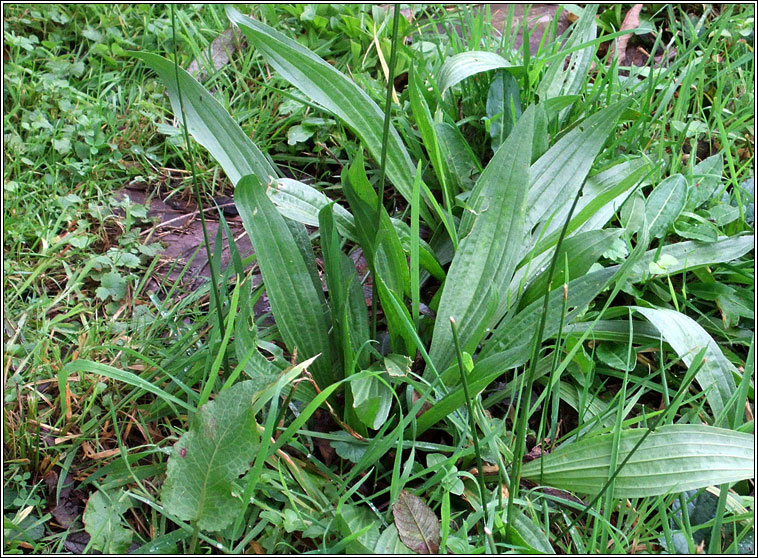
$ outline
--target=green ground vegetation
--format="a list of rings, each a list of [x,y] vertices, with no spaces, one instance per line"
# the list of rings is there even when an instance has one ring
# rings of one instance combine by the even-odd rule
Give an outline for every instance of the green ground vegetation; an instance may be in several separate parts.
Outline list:
[[[129,6],[4,5],[3,371],[4,551],[10,553],[99,552],[178,553],[509,553],[749,553],[754,551],[754,6],[563,6],[542,41],[515,42],[516,34],[529,35],[520,6],[505,7],[495,19],[488,8],[403,5],[402,16],[377,5]],[[124,199],[123,188],[138,183],[153,197],[211,207],[220,195],[233,195],[239,219],[214,210],[202,214],[230,239],[230,221],[240,221],[256,253],[247,257],[230,241],[229,265],[221,266],[222,235],[207,236],[211,279],[196,287],[177,263],[178,279],[155,273],[167,263],[147,205]]]

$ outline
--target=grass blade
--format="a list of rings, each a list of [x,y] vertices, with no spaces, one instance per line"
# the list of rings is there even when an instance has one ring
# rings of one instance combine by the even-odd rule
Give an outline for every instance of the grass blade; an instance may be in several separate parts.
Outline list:
[[[73,372],[87,372],[107,377],[133,386],[156,395],[170,404],[175,404],[191,412],[195,410],[195,407],[167,393],[160,388],[130,372],[121,370],[105,364],[93,362],[85,360],[76,360],[65,365],[63,369],[66,378]]]

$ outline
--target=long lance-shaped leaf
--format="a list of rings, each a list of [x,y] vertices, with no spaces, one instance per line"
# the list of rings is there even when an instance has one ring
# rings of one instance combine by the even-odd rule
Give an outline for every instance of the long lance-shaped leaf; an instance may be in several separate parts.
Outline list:
[[[706,243],[687,241],[663,246],[660,250],[656,249],[647,251],[632,267],[629,280],[633,282],[638,282],[651,276],[650,264],[661,260],[668,255],[666,273],[671,274],[701,266],[731,261],[742,256],[755,247],[755,238],[753,234],[739,237],[723,237],[716,242]],[[616,269],[620,266],[613,266],[608,269]]]
[[[229,19],[240,27],[251,43],[260,51],[264,58],[281,76],[303,92],[308,98],[342,120],[361,140],[365,147],[376,161],[380,161],[382,142],[384,113],[366,93],[344,75],[305,47],[261,22],[251,19],[231,7],[226,10]],[[386,175],[405,199],[410,201],[415,173],[415,167],[397,131],[391,125],[387,148]],[[429,211],[424,206],[424,219],[433,222]]]
[[[365,175],[362,156],[360,154],[350,167],[343,172],[343,188],[347,199],[356,216],[356,233],[363,251],[378,287],[378,294],[387,318],[388,329],[395,352],[403,353],[412,347],[412,340],[408,337],[399,323],[401,319],[392,305],[388,305],[388,290],[394,292],[401,298],[408,289],[410,283],[408,265],[397,234],[384,207],[379,206],[380,211],[377,216],[378,198]]]
[[[221,166],[234,185],[244,176],[254,173],[262,183],[267,184],[277,173],[257,146],[252,142],[219,102],[196,80],[187,72],[179,67],[178,72],[188,130],[195,140],[208,150]],[[133,56],[141,60],[156,72],[167,88],[174,114],[181,115],[180,109],[174,63],[160,56],[145,52],[129,52]]]
[[[329,293],[333,327],[336,339],[335,345],[341,346],[344,366],[349,367],[353,361],[354,355],[360,351],[363,345],[369,338],[368,318],[365,300],[353,261],[340,250],[340,241],[333,218],[333,207],[329,205],[322,209],[319,215],[319,226],[325,274]],[[364,351],[357,364],[362,367],[368,367],[368,354]],[[345,375],[352,375],[353,370],[346,367]],[[346,410],[351,407],[349,401]]]
[[[660,253],[674,256],[676,260],[667,271],[672,273],[704,265],[730,261],[743,255],[753,248],[754,244],[753,235],[727,239],[707,244],[688,241],[665,246]],[[478,367],[492,356],[492,364],[496,365],[500,358],[512,362],[510,357],[506,359],[506,355],[520,355],[513,367],[523,363],[530,342],[520,332],[531,330],[537,322],[539,306],[538,302],[533,302],[510,321],[498,327],[479,355]],[[589,274],[571,281],[568,287],[568,308],[577,308],[566,316],[566,324],[607,285],[607,281],[621,269],[621,265],[616,265]],[[651,250],[644,253],[638,262],[632,262],[627,281],[638,282],[650,276],[649,265],[654,259],[656,250]],[[557,324],[561,306],[562,289],[556,289],[551,295],[550,312],[555,312],[555,320],[548,319],[547,331],[555,333],[551,328],[551,323]]]
[[[687,180],[680,174],[674,174],[664,180],[651,192],[646,201],[645,208],[646,217],[651,237],[656,238],[662,238],[685,207],[687,192]]]
[[[642,159],[623,162],[586,180],[584,187],[584,193],[578,202],[575,214],[568,226],[566,242],[573,243],[573,238],[581,234],[587,234],[591,231],[599,232],[615,214],[615,210],[623,201],[631,188],[637,185],[642,177],[647,171],[647,166]],[[565,220],[569,207],[565,207],[565,211],[559,211],[547,227],[537,245],[523,258],[512,279],[509,287],[512,293],[519,292],[547,268],[560,232],[559,227]],[[570,277],[577,277],[576,273],[572,272]],[[526,303],[522,300],[519,304],[523,307]],[[504,306],[498,314],[508,307]],[[554,279],[553,284],[559,284]]]
[[[565,135],[539,159],[533,165],[531,171],[532,182],[527,203],[528,210],[526,220],[527,229],[548,218],[566,204],[570,202],[586,178],[601,149],[622,113],[629,103],[629,98],[618,102],[586,119]]]
[[[677,425],[662,426],[648,436],[615,478],[613,498],[638,498],[697,489],[752,478],[754,474],[754,435],[703,425]],[[613,433],[586,438],[560,447],[540,460],[535,460],[524,465],[522,472],[523,478],[538,481],[542,472],[542,484],[580,493],[595,494],[600,491],[610,475],[610,461],[613,439]],[[621,432],[617,461],[622,462],[645,433],[646,429],[634,429]]]
[[[624,161],[586,179],[584,186],[583,194],[578,203],[573,217],[567,231],[567,236],[583,231],[602,228],[616,213],[621,205],[626,199],[630,190],[637,186],[640,182],[650,171],[651,165],[642,158]],[[569,207],[565,207],[558,210],[550,223],[546,226],[535,252],[540,253],[545,247],[554,245],[567,215]]]
[[[676,352],[689,367],[698,351],[706,347],[706,357],[695,378],[704,392],[714,417],[718,417],[736,388],[734,377],[735,367],[728,361],[711,336],[693,319],[679,312],[669,309],[657,309],[638,307],[632,307],[643,315],[660,331],[663,338]],[[730,424],[730,417],[725,417],[724,424]]]
[[[491,358],[493,365],[497,366],[501,358],[509,362],[511,358],[505,358],[505,355],[519,355],[512,366],[518,366],[526,361],[531,343],[530,335],[524,335],[524,332],[533,332],[539,320],[542,306],[542,300],[536,300],[518,313],[514,318],[495,329],[480,354],[477,366],[487,367]],[[572,309],[567,314],[564,321],[569,324],[606,286],[618,270],[607,268],[585,275],[569,282],[566,292],[568,298],[567,307]],[[562,311],[564,292],[564,288],[555,288],[551,291],[545,335],[545,339],[557,333],[559,315]]]
[[[597,48],[597,44],[591,44],[596,36],[596,30],[595,15],[597,11],[597,6],[587,6],[573,28],[570,36],[561,49],[567,51],[586,44],[583,49],[572,51],[569,64],[565,66],[565,56],[560,57],[550,64],[537,88],[537,94],[543,102],[561,95],[569,95],[578,93],[586,76]],[[566,115],[568,108],[561,110],[561,120]]]
[[[285,217],[309,226],[319,226],[318,216],[320,211],[326,206],[333,202],[320,191],[308,185],[298,181],[286,178],[282,178],[277,181],[276,187],[268,189],[268,194],[271,199]],[[354,216],[341,205],[333,203],[334,218],[338,231],[347,238],[357,243],[359,239],[356,232]],[[445,274],[428,244],[422,239],[418,239],[420,264],[437,279],[444,280]],[[409,254],[411,247],[410,226],[399,219],[390,218],[404,251]]]
[[[261,182],[267,184],[277,173],[265,156],[214,97],[188,73],[180,68],[179,73],[189,132],[216,160],[234,185],[246,174],[255,174]],[[286,178],[279,178],[276,188],[268,188],[268,194],[284,216],[310,226],[318,226],[318,211],[331,202],[323,193],[301,182]],[[179,112],[178,97],[173,63],[162,57],[150,53],[130,52],[134,56],[142,60],[157,73],[166,86],[174,111]],[[444,273],[426,242],[420,239],[420,264],[439,280],[444,279]],[[352,215],[340,205],[334,207],[337,226],[342,234],[355,241],[354,221]],[[405,250],[410,251],[409,227],[400,220],[392,219]]]
[[[472,350],[471,344],[480,341],[473,336],[492,315],[484,310],[492,306],[493,299],[509,284],[524,237],[524,219],[536,108],[532,106],[524,113],[509,137],[500,147],[477,182],[471,196],[471,212],[476,215],[469,234],[462,239],[451,264],[441,297],[430,352],[431,359],[439,369],[445,369],[453,360],[455,353],[449,321],[452,316],[458,325],[459,337],[464,350]]]
[[[547,308],[540,309],[538,300],[531,304],[517,315],[515,319],[506,322],[497,328],[481,353],[475,369],[480,368],[479,375],[486,374],[493,368],[497,368],[499,358],[503,353],[512,359],[527,359],[529,345],[528,336],[523,335],[523,331],[533,331],[540,316],[545,317],[544,323],[543,340],[557,333],[560,326],[556,327],[556,323],[571,323],[578,312],[605,288],[613,278],[615,284],[612,292],[596,320],[601,317],[628,277],[634,263],[639,260],[648,244],[647,228],[644,228],[639,236],[637,245],[624,263],[615,270],[605,269],[581,277],[562,289],[557,289],[551,292],[548,298]],[[523,339],[520,345],[513,343],[513,339]],[[496,350],[502,354],[491,354]],[[578,288],[572,289],[572,284]],[[566,313],[566,307],[571,309]]]
[[[329,322],[323,291],[316,289],[303,256],[287,224],[267,195],[264,188],[255,175],[248,175],[239,182],[236,191],[236,204],[255,251],[274,317],[285,344],[292,351],[297,350],[299,359],[309,358],[321,353],[320,357],[309,368],[322,389],[334,382],[329,335]]]
[[[447,59],[440,70],[438,82],[438,85],[443,95],[446,90],[467,78],[479,73],[495,69],[504,69],[518,74],[523,73],[523,66],[514,66],[498,54],[486,51],[469,51],[458,54]]]
[[[552,279],[552,284],[556,286],[573,277],[579,277],[587,273],[591,266],[597,261],[613,242],[620,236],[622,229],[606,229],[602,230],[591,230],[577,234],[565,240],[562,244],[556,260],[558,265]],[[543,295],[547,288],[548,276],[547,265],[550,261],[545,259],[543,264],[536,271],[544,267],[545,271],[539,272],[522,296],[519,303],[522,308],[533,302]],[[569,276],[565,278],[564,260],[568,265]],[[555,250],[550,250],[549,255],[551,259]]]

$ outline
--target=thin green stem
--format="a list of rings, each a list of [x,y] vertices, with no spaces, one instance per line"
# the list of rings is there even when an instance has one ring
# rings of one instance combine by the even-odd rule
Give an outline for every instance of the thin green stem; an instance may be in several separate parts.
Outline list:
[[[204,243],[210,269],[210,277],[219,325],[221,338],[224,338],[225,331],[219,290],[216,277],[216,270],[212,256],[202,200],[200,193],[188,130],[179,75],[179,67],[176,35],[175,14],[174,4],[171,8],[172,37],[174,45],[174,59],[175,75],[179,102],[182,119],[182,128],[190,165],[194,195],[197,201],[203,234]],[[230,370],[228,359],[228,354],[224,351],[224,371],[228,378]]]
[[[605,483],[599,492],[571,522],[571,523],[556,536],[555,541],[559,540],[575,526],[577,522],[581,519],[604,494],[626,464],[636,452],[645,440],[663,421],[669,414],[669,409],[676,409],[681,399],[686,392],[703,363],[702,356],[705,352],[701,350],[701,354],[695,358],[695,362],[700,360],[698,364],[690,368],[673,400],[671,405],[667,407],[666,412],[661,413],[651,424],[625,458]],[[683,506],[683,510],[686,510],[686,506]]]
[[[527,398],[526,404],[520,406],[524,409],[518,413],[515,444],[507,511],[508,526],[507,531],[509,540],[512,540],[513,530],[513,524],[511,520],[514,507],[514,502],[518,492],[523,456],[525,450],[526,426],[531,407],[529,399],[532,390],[541,343],[544,333],[548,311],[550,293],[556,264],[560,250],[574,212],[583,192],[584,183],[577,192],[565,221],[556,245],[548,273],[548,279],[539,326],[533,344],[529,368],[526,374],[525,388],[519,393],[519,404],[523,396]]]
[[[397,50],[396,46],[400,12],[399,6],[395,5],[393,13],[393,22],[391,38],[391,52],[387,80],[387,90],[385,106],[383,135],[380,159],[379,188],[377,202],[377,217],[376,228],[377,234],[380,229],[381,217],[383,206],[388,141],[390,126],[390,117],[393,87],[393,78],[396,66]],[[378,291],[376,277],[372,282],[372,318],[371,335],[374,340],[376,337],[377,307]]]
[[[485,525],[484,533],[487,533],[488,507],[487,503],[483,468],[478,437],[476,431],[476,424],[475,420],[473,402],[470,396],[466,374],[464,367],[462,352],[460,346],[456,322],[451,315],[450,320],[459,368],[469,420],[469,429],[473,442],[477,466],[477,477],[479,488]]]

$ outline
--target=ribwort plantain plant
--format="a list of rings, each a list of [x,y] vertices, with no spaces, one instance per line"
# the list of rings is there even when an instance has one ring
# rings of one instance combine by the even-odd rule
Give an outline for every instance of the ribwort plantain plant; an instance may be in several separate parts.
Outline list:
[[[662,242],[686,207],[673,193],[693,188],[683,174],[664,177],[661,166],[641,152],[621,149],[647,101],[644,78],[622,87],[607,87],[582,103],[590,66],[597,58],[596,6],[589,6],[567,33],[564,50],[520,60],[474,49],[447,57],[430,71],[422,55],[409,50],[399,35],[399,9],[392,16],[384,111],[354,81],[288,35],[228,7],[227,14],[270,70],[296,88],[316,107],[339,121],[358,142],[337,184],[348,208],[328,198],[319,189],[283,175],[198,81],[164,58],[144,51],[130,53],[158,73],[187,132],[215,158],[235,187],[235,202],[253,246],[277,330],[294,366],[274,366],[249,330],[250,308],[236,315],[236,303],[249,300],[250,285],[240,277],[224,323],[220,302],[216,304],[224,348],[231,341],[248,380],[226,384],[214,401],[203,405],[217,385],[207,382],[189,428],[169,457],[169,479],[162,495],[166,510],[200,530],[225,532],[233,541],[241,537],[244,514],[255,514],[264,463],[286,462],[313,503],[319,499],[283,447],[288,444],[306,451],[297,433],[316,412],[330,414],[345,434],[337,453],[354,464],[337,483],[343,493],[331,516],[347,533],[376,505],[356,492],[371,474],[392,481],[372,497],[389,492],[393,499],[379,514],[386,522],[405,490],[429,491],[439,472],[431,466],[419,473],[411,456],[432,444],[423,435],[433,429],[453,448],[461,471],[475,462],[477,491],[466,492],[467,502],[491,552],[512,548],[552,552],[579,517],[554,536],[530,499],[539,493],[519,491],[522,479],[604,500],[597,516],[607,520],[620,499],[658,496],[751,478],[754,460],[752,435],[738,430],[735,414],[747,398],[745,381],[702,327],[680,312],[632,303],[610,308],[621,294],[648,280],[666,256],[666,275],[733,259],[750,251],[753,236],[716,239],[708,244]],[[590,379],[580,367],[588,339],[612,339],[626,331],[625,365],[632,367],[632,350],[652,337],[666,343],[691,371],[668,408],[626,415],[639,391],[627,397],[630,370],[625,371],[623,392],[612,407],[590,392]],[[553,423],[561,403],[579,408],[579,425],[554,441],[552,451],[521,466],[537,405],[550,402]],[[457,113],[462,95],[471,94],[485,83],[493,155],[477,161]],[[196,473],[178,474],[196,443],[199,470],[219,470],[219,480],[202,487],[209,497],[233,499],[237,518],[208,507],[179,504],[180,495],[198,486]],[[399,526],[393,531],[368,528],[345,543],[347,549],[368,552],[381,537],[413,546],[416,534],[430,550],[440,533],[408,533]],[[700,403],[704,424],[670,424],[692,378],[706,395]],[[393,91],[398,51],[416,61],[404,94]],[[231,440],[211,434],[215,448],[204,447],[195,439],[213,426],[247,430],[250,435]],[[395,126],[408,109],[418,132],[414,150]],[[369,277],[360,277],[344,249],[358,250],[368,263]],[[512,421],[492,416],[495,404],[509,398]],[[647,319],[645,338],[631,332],[633,312]],[[229,466],[204,461],[210,451],[229,452]],[[560,435],[544,411],[535,431]],[[443,505],[442,541],[449,541],[450,501]],[[307,227],[318,227],[320,260],[316,259]],[[249,464],[228,445],[239,442],[255,459]],[[642,195],[633,219],[615,217]],[[364,296],[364,280],[372,282],[369,305]],[[543,386],[536,405],[532,400],[535,385]],[[264,425],[255,416],[267,408]],[[427,509],[409,510],[429,518]]]

